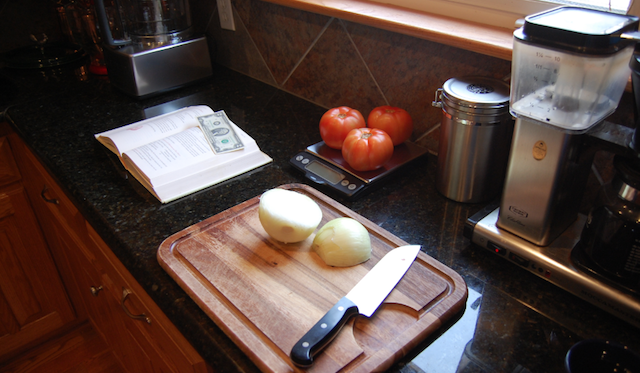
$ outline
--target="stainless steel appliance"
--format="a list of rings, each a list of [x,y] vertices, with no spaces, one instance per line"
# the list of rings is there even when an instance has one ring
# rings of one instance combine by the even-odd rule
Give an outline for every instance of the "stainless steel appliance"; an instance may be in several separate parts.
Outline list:
[[[579,249],[575,250],[587,217],[578,214],[595,151],[602,148],[636,158],[638,154],[628,146],[633,130],[602,121],[616,109],[629,77],[629,65],[635,45],[631,34],[638,30],[638,18],[634,17],[572,7],[562,7],[527,17],[524,26],[514,33],[510,109],[516,120],[503,192],[499,207],[482,212],[469,219],[466,235],[474,242],[635,325],[640,327],[640,295],[634,290],[624,286],[590,266]]]
[[[176,88],[211,75],[212,69],[207,41],[204,36],[197,37],[193,35],[188,0],[111,0],[110,4],[102,0],[96,0],[96,11],[103,40],[105,44],[104,52],[109,78],[112,84],[131,96],[145,96]]]
[[[455,201],[473,203],[489,201],[500,193],[502,187],[513,129],[513,121],[509,111],[509,85],[502,81],[486,77],[471,76],[449,79],[437,90],[435,100],[431,105],[442,108],[442,118],[440,130],[436,187],[441,194]]]

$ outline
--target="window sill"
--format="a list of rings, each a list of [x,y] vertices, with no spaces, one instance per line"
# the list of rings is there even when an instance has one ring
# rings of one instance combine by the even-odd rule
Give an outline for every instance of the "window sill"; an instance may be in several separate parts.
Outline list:
[[[408,9],[388,4],[375,3],[364,0],[263,0],[268,2],[338,18],[443,44],[511,61],[513,29],[494,27],[478,23],[472,23],[451,18]]]

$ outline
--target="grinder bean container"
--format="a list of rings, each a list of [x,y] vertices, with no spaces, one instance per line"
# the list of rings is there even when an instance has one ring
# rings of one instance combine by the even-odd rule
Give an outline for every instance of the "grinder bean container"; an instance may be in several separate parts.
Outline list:
[[[438,164],[436,186],[438,191],[446,197],[457,202],[476,203],[487,201],[497,196],[501,192],[513,131],[513,119],[509,112],[509,85],[502,81],[487,77],[472,76],[448,79],[437,91],[433,106],[442,108],[441,131],[439,141]]]

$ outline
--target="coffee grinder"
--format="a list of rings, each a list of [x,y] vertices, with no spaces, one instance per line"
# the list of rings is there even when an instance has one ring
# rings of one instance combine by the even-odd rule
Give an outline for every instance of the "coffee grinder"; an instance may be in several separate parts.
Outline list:
[[[131,96],[140,97],[158,93],[179,87],[192,82],[212,75],[211,61],[206,37],[194,35],[192,30],[189,0],[95,0],[97,18],[104,46],[104,53],[108,74],[111,84]]]
[[[560,7],[526,17],[524,26],[514,32],[514,39],[510,96],[510,112],[516,119],[502,197],[498,208],[489,207],[468,219],[465,234],[474,243],[489,250],[625,320],[640,327],[640,296],[637,290],[623,286],[580,265],[571,253],[579,241],[587,216],[578,213],[596,150],[604,149],[637,157],[628,147],[633,130],[603,121],[616,109],[630,76],[629,64],[636,44],[631,35],[638,30],[638,17],[572,7]]]

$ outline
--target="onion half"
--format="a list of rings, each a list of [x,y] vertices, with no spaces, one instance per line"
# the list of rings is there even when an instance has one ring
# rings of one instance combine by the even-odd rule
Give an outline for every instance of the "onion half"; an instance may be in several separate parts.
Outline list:
[[[327,265],[339,267],[345,267],[359,264],[369,259],[371,255],[371,245],[369,233],[363,225],[354,219],[344,217],[331,220],[318,231],[313,241],[312,247]]]

